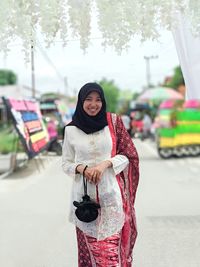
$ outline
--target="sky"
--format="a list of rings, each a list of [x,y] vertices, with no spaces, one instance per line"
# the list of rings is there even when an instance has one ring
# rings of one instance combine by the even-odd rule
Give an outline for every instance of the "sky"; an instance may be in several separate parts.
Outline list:
[[[122,90],[128,89],[134,92],[141,92],[147,83],[146,78],[146,66],[144,56],[158,56],[157,58],[150,61],[151,83],[155,85],[162,83],[165,77],[173,74],[173,70],[179,63],[172,34],[167,31],[162,31],[159,41],[148,41],[141,43],[137,37],[132,40],[128,51],[123,51],[121,55],[118,55],[114,48],[109,47],[105,49],[101,45],[102,39],[91,39],[90,44],[85,54],[82,51],[78,40],[69,41],[66,47],[62,47],[62,42],[58,41],[49,48],[45,48],[45,43],[40,42],[40,48],[36,47],[35,58],[35,79],[36,89],[42,93],[51,92],[58,92],[74,96],[84,83],[101,80],[103,78],[110,80],[114,80],[115,84]],[[18,83],[22,85],[31,86],[31,65],[25,63],[24,56],[21,45],[17,42],[10,45],[10,51],[6,58],[0,52],[0,68],[5,68],[13,70],[18,76]],[[64,77],[66,77],[67,87],[64,86]]]

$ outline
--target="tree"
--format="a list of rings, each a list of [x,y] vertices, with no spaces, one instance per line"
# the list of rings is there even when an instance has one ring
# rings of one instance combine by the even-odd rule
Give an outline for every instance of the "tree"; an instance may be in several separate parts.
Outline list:
[[[185,85],[185,83],[181,68],[182,67],[178,66],[174,68],[174,73],[172,77],[164,84],[165,86],[174,88],[175,89],[179,89],[177,88],[181,85]]]
[[[138,96],[139,98],[140,93],[138,92],[134,92],[132,96],[132,100],[137,100]]]
[[[9,70],[7,70],[1,69],[0,72],[0,85],[11,85],[16,84],[17,80],[17,76],[13,71]]]
[[[104,91],[106,101],[107,105],[107,111],[112,112],[116,112],[118,105],[118,101],[120,90],[114,83],[114,81],[112,80],[109,81],[104,78],[102,80],[97,82],[97,83],[101,85]]]
[[[117,113],[121,114],[125,114],[128,113],[130,105],[130,101],[132,100],[132,96],[133,94],[131,90],[129,89],[124,89],[119,92],[119,99],[118,104]]]

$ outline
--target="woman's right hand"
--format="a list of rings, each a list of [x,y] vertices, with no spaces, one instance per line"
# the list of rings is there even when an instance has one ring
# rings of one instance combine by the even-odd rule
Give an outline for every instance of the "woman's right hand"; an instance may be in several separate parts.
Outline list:
[[[92,167],[88,167],[85,170],[85,167],[85,165],[78,165],[76,169],[79,173],[83,174],[83,171],[84,171],[84,177],[90,182],[96,184],[98,184],[100,181],[103,174],[105,170],[106,169],[112,166],[112,163],[110,161],[106,160],[97,165]]]
[[[84,175],[89,182],[96,184],[98,183],[100,179],[99,180],[99,175],[95,168],[93,167],[87,167],[85,171]]]
[[[105,161],[103,161],[97,165],[92,167],[87,167],[85,171],[85,177],[91,182],[95,184],[98,184],[100,181],[104,172],[107,168],[111,167],[112,165],[111,161],[107,160]]]
[[[86,166],[87,165],[83,165],[81,164],[77,166],[76,171],[81,174],[83,174],[84,168],[85,170],[84,174],[85,178],[90,182],[98,183],[97,182],[96,176],[98,179],[98,176],[93,167],[88,167],[85,169]]]

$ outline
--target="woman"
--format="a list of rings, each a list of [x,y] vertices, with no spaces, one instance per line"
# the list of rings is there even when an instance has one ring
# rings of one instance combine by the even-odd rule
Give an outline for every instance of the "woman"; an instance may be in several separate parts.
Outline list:
[[[79,92],[77,106],[71,122],[65,128],[62,165],[64,172],[73,178],[72,200],[71,204],[70,221],[76,225],[78,247],[79,267],[130,267],[132,260],[132,252],[137,234],[134,207],[134,202],[139,176],[139,162],[137,152],[130,137],[125,128],[120,117],[110,113],[106,113],[106,104],[102,88],[97,83],[88,83],[83,86]],[[75,208],[72,204],[74,200],[81,201],[83,193],[83,182],[82,177],[83,171],[85,177],[88,181],[88,195],[99,203],[101,207],[98,217],[94,222],[86,223],[79,221],[75,214]]]

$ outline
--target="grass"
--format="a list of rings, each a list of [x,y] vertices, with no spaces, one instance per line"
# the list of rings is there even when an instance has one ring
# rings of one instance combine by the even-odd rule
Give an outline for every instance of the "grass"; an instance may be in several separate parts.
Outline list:
[[[15,131],[14,132],[12,127],[6,125],[5,127],[5,124],[3,128],[2,126],[0,129],[0,154],[7,154],[16,151],[16,147],[17,144],[19,139],[18,135]],[[23,149],[20,142],[19,143],[18,148],[17,150],[19,151],[23,151]]]

